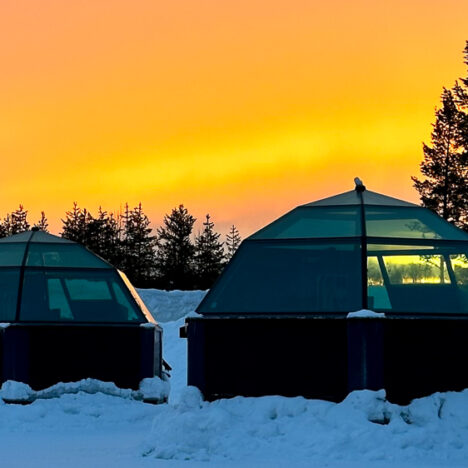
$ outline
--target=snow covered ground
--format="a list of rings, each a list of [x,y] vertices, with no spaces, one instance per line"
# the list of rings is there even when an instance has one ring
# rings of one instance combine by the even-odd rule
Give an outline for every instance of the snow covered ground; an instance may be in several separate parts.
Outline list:
[[[178,337],[185,315],[191,313],[203,296],[203,292],[170,292],[143,290],[141,296],[164,329],[164,357],[174,368],[171,380],[171,392],[168,404],[152,405],[135,400],[130,391],[120,391],[111,385],[92,381],[60,387],[75,392],[80,388],[89,392],[68,393],[56,398],[40,399],[29,405],[15,405],[0,403],[0,467],[113,467],[117,468],[142,467],[277,467],[379,468],[468,467],[468,392],[436,394],[413,402],[406,408],[388,403],[383,392],[355,391],[339,404],[300,398],[269,397],[257,398],[237,398],[209,403],[203,402],[198,391],[185,386],[186,358],[186,342]],[[3,388],[2,395],[20,390],[11,384]]]

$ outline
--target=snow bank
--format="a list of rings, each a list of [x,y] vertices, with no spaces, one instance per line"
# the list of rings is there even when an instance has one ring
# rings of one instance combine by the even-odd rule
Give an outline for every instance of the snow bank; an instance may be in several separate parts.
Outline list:
[[[156,377],[152,378],[147,378],[143,379],[140,383],[139,390],[136,395],[138,399],[139,398],[143,399],[144,401],[157,403],[160,402],[167,401],[170,391],[170,386],[169,382],[168,382]]]
[[[28,385],[20,382],[10,381],[4,382],[0,389],[0,398],[7,402],[29,402],[39,399],[47,399],[56,398],[66,394],[76,394],[80,393],[95,394],[99,393],[112,396],[128,399],[142,400],[154,402],[161,402],[167,400],[170,386],[168,382],[162,380],[158,377],[142,379],[139,390],[124,389],[117,387],[113,382],[104,382],[93,379],[84,379],[78,382],[58,383],[44,390],[36,391],[32,390]]]
[[[154,289],[137,289],[138,293],[153,316],[155,320],[161,323],[174,321],[193,313],[205,295],[207,291],[166,291]]]
[[[447,466],[468,461],[468,392],[437,394],[415,401],[405,408],[385,401],[385,392],[360,391],[351,393],[344,401],[338,404],[323,401],[274,396],[257,398],[236,398],[209,403],[203,402],[197,389],[187,387],[178,405],[164,405],[158,408],[152,431],[142,449],[143,455],[161,459],[208,461],[218,465],[224,461],[273,463],[282,461],[294,464],[310,462],[327,464],[331,461],[361,462],[365,466],[370,466],[379,461],[391,462],[396,466],[413,462],[415,466],[441,464]]]
[[[28,385],[20,382],[12,381],[7,381],[2,384],[0,391],[0,398],[6,401],[26,402],[32,400],[34,392]]]

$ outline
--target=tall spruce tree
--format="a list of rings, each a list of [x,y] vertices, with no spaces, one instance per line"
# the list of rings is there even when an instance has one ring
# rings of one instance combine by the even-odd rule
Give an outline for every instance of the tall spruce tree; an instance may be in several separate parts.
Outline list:
[[[27,219],[27,215],[28,211],[24,209],[23,205],[20,204],[18,209],[11,213],[11,220],[10,229],[11,235],[17,234],[26,231],[30,229],[30,225]]]
[[[3,220],[0,224],[0,238],[3,238],[11,235],[11,219],[10,214],[7,214]]]
[[[48,221],[47,219],[44,211],[41,211],[41,218],[34,224],[34,228],[36,228],[40,230],[45,232],[49,232],[48,229]]]
[[[200,289],[207,289],[211,287],[220,274],[224,266],[224,251],[223,244],[219,239],[221,234],[214,232],[214,223],[212,222],[209,214],[206,214],[206,220],[203,224],[204,227],[201,233],[196,236],[195,242],[194,265],[194,270],[196,277],[195,282],[195,286]]]
[[[126,211],[124,217],[124,237],[123,241],[124,247],[124,255],[123,262],[124,270],[134,284],[139,287],[148,286],[155,275],[156,261],[155,253],[156,241],[156,237],[152,235],[152,230],[149,219],[143,211],[141,203],[131,211],[126,204]]]
[[[123,262],[122,253],[121,228],[119,220],[117,215],[103,211],[101,207],[99,207],[97,222],[99,229],[98,237],[99,255],[108,261],[117,268],[121,268]]]
[[[237,228],[233,224],[230,230],[226,237],[226,244],[225,242],[227,252],[226,253],[226,260],[228,261],[231,259],[238,248],[241,242],[241,237]]]
[[[75,201],[72,210],[67,212],[66,213],[65,219],[62,219],[63,226],[61,235],[65,238],[82,244],[89,248],[89,240],[90,236],[88,230],[88,225],[92,219],[91,214],[85,209],[81,209]]]
[[[468,68],[468,40],[466,40],[466,42],[464,52],[464,62],[467,66]],[[461,80],[465,86],[466,87],[468,88],[468,70],[467,73],[466,78],[462,78]]]
[[[157,267],[158,275],[161,287],[168,289],[193,289],[194,274],[193,269],[194,246],[191,241],[190,236],[191,236],[195,219],[182,204],[178,208],[173,209],[170,215],[165,215],[163,225],[157,231]]]
[[[420,180],[416,177],[412,177],[416,189],[419,193],[422,204],[455,225],[468,231],[468,207],[467,203],[468,195],[468,157],[464,139],[463,130],[466,123],[466,116],[457,104],[454,94],[451,90],[444,88],[441,99],[442,105],[440,109],[436,110],[436,118],[431,136],[431,146],[423,144],[424,159],[419,166],[424,179]]]
[[[462,129],[463,140],[464,140],[465,151],[468,152],[468,39],[464,50],[464,62],[467,67],[466,77],[460,79],[463,85],[456,84],[456,88],[459,108],[464,112],[464,123]]]
[[[120,231],[118,220],[114,216],[99,208],[98,217],[94,217],[87,209],[81,209],[75,201],[72,210],[67,212],[65,219],[62,220],[63,225],[62,236],[70,240],[80,243],[118,268],[121,268],[122,258],[121,252]]]
[[[94,217],[90,212],[87,212],[87,217],[85,222],[81,225],[84,230],[83,237],[84,245],[92,251],[100,256],[118,268],[120,268],[121,258],[121,251],[119,225],[113,214],[109,214],[99,206],[98,216]]]

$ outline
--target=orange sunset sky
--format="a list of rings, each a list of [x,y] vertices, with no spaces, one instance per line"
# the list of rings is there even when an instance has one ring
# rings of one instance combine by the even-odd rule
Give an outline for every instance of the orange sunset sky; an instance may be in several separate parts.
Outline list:
[[[200,220],[208,211],[222,233],[234,222],[244,237],[295,205],[353,188],[353,177],[361,176],[368,188],[412,201],[418,200],[409,177],[417,174],[422,155],[421,141],[428,141],[442,86],[451,86],[456,78],[466,75],[462,52],[468,35],[468,0],[349,1],[276,0],[141,0],[1,0],[0,5],[0,149],[0,217],[24,203],[33,223],[45,209],[53,233],[61,231],[60,219],[75,201],[94,212],[99,205],[116,212],[126,200],[133,206],[140,201],[156,227],[175,205],[182,203]]]

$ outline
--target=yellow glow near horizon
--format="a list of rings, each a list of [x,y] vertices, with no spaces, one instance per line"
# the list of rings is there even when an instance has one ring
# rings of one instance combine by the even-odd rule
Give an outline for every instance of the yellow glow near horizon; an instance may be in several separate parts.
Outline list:
[[[219,230],[236,223],[244,237],[295,205],[351,189],[354,176],[361,176],[368,188],[412,201],[418,201],[409,177],[416,174],[422,157],[421,142],[429,139],[434,112],[443,86],[451,86],[456,78],[467,74],[461,57],[468,30],[468,3],[460,0],[364,1],[255,0],[232,2],[180,0],[169,2],[115,0],[68,2],[58,0],[5,0],[0,6],[0,59],[3,65],[0,77],[0,154],[2,158],[0,216],[22,204],[31,212],[31,222],[45,209],[54,232],[60,231],[60,219],[75,201],[93,211],[100,205],[115,212],[127,201],[134,206],[140,201],[155,225],[160,224],[163,215],[182,202],[199,220],[209,211]]]

